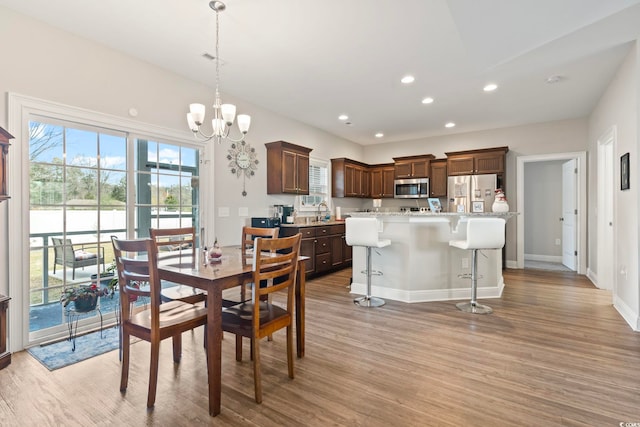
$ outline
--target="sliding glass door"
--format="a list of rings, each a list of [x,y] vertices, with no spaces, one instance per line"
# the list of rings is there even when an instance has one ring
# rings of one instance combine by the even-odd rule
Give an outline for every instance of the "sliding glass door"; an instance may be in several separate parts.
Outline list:
[[[67,289],[95,285],[104,289],[112,278],[113,252],[109,236],[129,237],[146,237],[150,227],[198,226],[199,198],[199,154],[196,148],[135,137],[122,131],[39,117],[29,121],[29,342],[42,341],[63,336],[67,328],[67,310],[60,302],[60,297]],[[79,330],[98,327],[102,315],[106,322],[114,320],[117,295],[100,297],[98,309],[81,316]]]

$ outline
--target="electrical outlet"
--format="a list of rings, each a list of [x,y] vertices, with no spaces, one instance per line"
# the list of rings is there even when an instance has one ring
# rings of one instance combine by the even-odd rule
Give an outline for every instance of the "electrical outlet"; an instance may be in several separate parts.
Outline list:
[[[557,238],[555,240],[555,245],[559,246],[560,244],[561,246],[561,239]]]
[[[467,258],[462,258],[461,263],[461,268],[465,269],[469,268],[469,259]]]

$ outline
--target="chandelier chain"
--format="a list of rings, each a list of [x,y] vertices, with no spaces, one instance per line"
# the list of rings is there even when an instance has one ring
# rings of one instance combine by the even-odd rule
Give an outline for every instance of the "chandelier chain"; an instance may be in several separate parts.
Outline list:
[[[220,61],[219,56],[219,13],[216,9],[215,13],[216,19],[216,35],[215,50],[216,72],[216,89],[215,98],[216,106],[219,107],[220,101],[219,86],[220,80],[220,74],[219,65]]]

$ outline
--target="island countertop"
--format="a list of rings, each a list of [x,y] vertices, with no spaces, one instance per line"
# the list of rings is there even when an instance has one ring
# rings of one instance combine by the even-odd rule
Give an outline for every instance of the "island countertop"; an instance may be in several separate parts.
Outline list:
[[[418,302],[468,299],[470,295],[470,280],[459,276],[470,274],[471,256],[470,252],[449,246],[450,240],[466,240],[466,222],[471,217],[502,217],[506,220],[519,214],[515,212],[455,213],[407,212],[354,212],[350,216],[359,217],[377,217],[380,222],[380,239],[390,239],[392,245],[372,251],[372,269],[381,271],[382,275],[372,277],[372,295],[386,299],[408,302]],[[501,296],[504,286],[502,271],[502,250],[485,250],[479,260],[479,271],[482,276],[478,284],[478,298],[497,298]],[[364,247],[354,246],[351,293],[365,294],[366,290],[366,256]]]

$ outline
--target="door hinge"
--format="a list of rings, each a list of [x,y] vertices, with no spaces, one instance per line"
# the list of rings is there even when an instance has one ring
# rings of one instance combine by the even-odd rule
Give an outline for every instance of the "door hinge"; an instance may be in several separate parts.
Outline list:
[[[577,168],[574,168],[574,174],[577,174],[578,170]]]
[[[577,251],[574,251],[574,255],[577,256],[578,255]]]
[[[578,210],[576,209],[575,208],[574,212],[577,216],[578,213]]]

